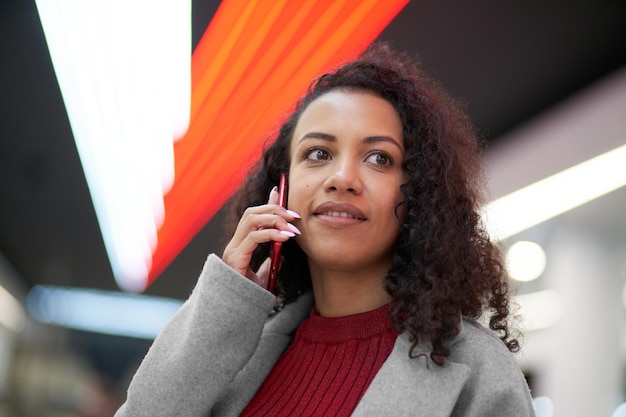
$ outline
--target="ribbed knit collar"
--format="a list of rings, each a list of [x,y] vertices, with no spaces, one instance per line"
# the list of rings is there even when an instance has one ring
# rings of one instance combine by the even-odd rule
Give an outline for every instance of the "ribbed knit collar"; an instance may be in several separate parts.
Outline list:
[[[395,336],[398,336],[390,321],[388,314],[388,303],[376,309],[370,311],[347,316],[330,318],[320,316],[314,307],[311,314],[300,326],[298,330],[298,336],[310,341],[320,343],[341,343],[349,340],[364,339],[391,333]]]

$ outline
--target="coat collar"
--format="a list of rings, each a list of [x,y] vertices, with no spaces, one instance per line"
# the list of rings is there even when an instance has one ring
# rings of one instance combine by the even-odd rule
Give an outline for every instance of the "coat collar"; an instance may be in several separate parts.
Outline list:
[[[471,373],[468,366],[447,360],[443,366],[438,365],[430,359],[431,343],[421,343],[414,351],[417,357],[409,358],[409,352],[411,343],[407,334],[401,334],[396,340],[393,350],[378,372],[352,415],[354,417],[363,417],[388,415],[390,404],[394,404],[394,416],[420,416],[437,417],[450,416],[461,392]],[[269,333],[287,335],[291,334],[309,313],[314,303],[312,294],[305,294],[294,303],[286,305],[284,310],[272,317],[266,325],[265,331]],[[451,347],[464,337],[463,321],[461,321],[459,334],[451,341]]]
[[[447,360],[443,366],[435,364],[429,357],[431,347],[427,344],[418,345],[416,349],[417,357],[410,358],[408,354],[411,344],[407,335],[402,333],[397,339],[392,352],[379,371],[354,412],[353,417],[362,417],[387,415],[389,410],[389,404],[394,404],[394,416],[426,416],[431,417],[450,416],[458,398],[470,374],[470,369],[465,365]],[[463,337],[463,328],[461,327],[459,334],[451,343],[454,344]]]

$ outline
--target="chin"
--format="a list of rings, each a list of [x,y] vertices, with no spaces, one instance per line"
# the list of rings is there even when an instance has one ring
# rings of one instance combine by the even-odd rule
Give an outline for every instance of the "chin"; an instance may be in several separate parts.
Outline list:
[[[320,266],[329,269],[344,271],[358,270],[367,267],[374,267],[383,264],[387,267],[392,263],[390,257],[379,253],[376,254],[363,252],[358,245],[345,245],[339,250],[329,247],[323,249],[318,253],[309,255],[309,259]]]
[[[343,245],[343,247],[338,250],[330,244],[317,250],[310,250],[306,251],[309,261],[317,264],[335,268],[344,266],[346,268],[352,267],[360,263],[359,258],[355,252],[355,249],[347,249],[347,245]]]

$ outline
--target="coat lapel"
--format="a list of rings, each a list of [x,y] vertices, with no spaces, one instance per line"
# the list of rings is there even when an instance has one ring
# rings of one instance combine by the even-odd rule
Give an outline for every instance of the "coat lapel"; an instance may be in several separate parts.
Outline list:
[[[393,416],[420,416],[437,417],[450,416],[459,395],[470,373],[469,367],[448,361],[442,366],[436,364],[429,358],[429,349],[425,346],[419,346],[416,350],[418,357],[410,358],[408,354],[410,347],[410,343],[407,335],[403,334],[399,336],[390,355],[377,374],[353,414],[354,417],[378,416],[389,415],[390,404],[393,404]]]

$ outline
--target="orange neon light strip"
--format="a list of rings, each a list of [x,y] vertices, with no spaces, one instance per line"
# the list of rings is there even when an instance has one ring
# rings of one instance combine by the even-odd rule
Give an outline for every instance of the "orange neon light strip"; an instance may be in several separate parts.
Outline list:
[[[262,145],[272,130],[277,128],[281,118],[302,94],[314,77],[359,54],[371,43],[408,2],[408,0],[314,0],[294,1],[281,0],[277,1],[223,1],[193,54],[192,63],[192,94],[191,119],[188,132],[175,146],[175,183],[165,198],[165,220],[158,234],[158,245],[153,255],[152,267],[148,282],[153,282],[175,257],[223,205],[241,183],[251,163],[259,157]]]

